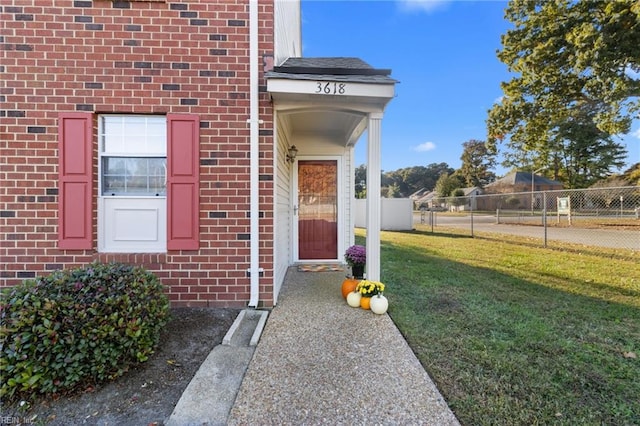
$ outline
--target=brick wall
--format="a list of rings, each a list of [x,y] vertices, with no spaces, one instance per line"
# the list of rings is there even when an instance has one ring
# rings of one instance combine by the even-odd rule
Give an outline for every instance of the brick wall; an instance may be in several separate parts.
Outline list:
[[[1,59],[0,114],[0,238],[0,286],[10,286],[57,269],[80,265],[94,260],[127,262],[142,265],[157,273],[168,287],[174,305],[205,306],[244,306],[249,299],[250,284],[247,272],[250,257],[249,176],[249,29],[248,2],[203,0],[180,1],[42,0],[12,0],[0,6],[1,33],[0,38]],[[97,252],[97,113],[135,113],[152,114],[183,113],[198,114],[200,121],[200,249],[159,254],[106,254]],[[93,250],[58,250],[58,161],[57,114],[75,111],[94,112],[94,197]],[[263,304],[271,305],[273,269],[273,117],[261,69],[260,84],[260,170],[260,266],[266,270],[259,287]],[[273,55],[273,2],[267,0],[259,2],[260,30],[260,55]]]

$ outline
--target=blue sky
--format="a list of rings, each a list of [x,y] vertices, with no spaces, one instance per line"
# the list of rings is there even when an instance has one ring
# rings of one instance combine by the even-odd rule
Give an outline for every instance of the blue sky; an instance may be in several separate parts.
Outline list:
[[[358,57],[376,68],[392,68],[392,77],[401,82],[396,87],[396,96],[387,107],[382,124],[382,167],[385,171],[444,162],[457,169],[461,164],[462,144],[471,139],[486,140],[486,112],[501,95],[500,83],[510,78],[505,65],[497,59],[496,52],[501,46],[500,37],[510,27],[510,23],[504,20],[505,1],[390,0],[386,1],[334,1],[302,0],[302,23],[303,57],[348,56]],[[632,127],[632,133],[617,140],[625,144],[629,153],[627,165],[640,161],[640,121],[636,120]],[[356,147],[356,165],[365,163],[366,141],[362,140]],[[500,176],[508,171],[499,166],[495,170]]]

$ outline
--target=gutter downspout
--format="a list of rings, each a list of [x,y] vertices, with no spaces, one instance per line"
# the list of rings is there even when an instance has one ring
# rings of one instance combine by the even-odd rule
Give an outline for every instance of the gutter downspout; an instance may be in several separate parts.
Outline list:
[[[259,126],[260,122],[258,104],[258,78],[259,74],[258,63],[258,0],[249,0],[249,38],[250,44],[249,48],[250,84],[250,117],[248,121],[250,125],[250,267],[249,271],[250,277],[250,300],[247,306],[257,308],[259,300],[259,280],[260,276],[259,253],[259,242],[260,238],[259,229]]]

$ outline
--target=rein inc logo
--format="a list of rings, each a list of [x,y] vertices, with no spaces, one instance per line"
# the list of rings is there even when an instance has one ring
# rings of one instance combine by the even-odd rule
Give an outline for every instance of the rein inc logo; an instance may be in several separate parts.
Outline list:
[[[29,418],[22,416],[4,415],[0,415],[0,425],[19,425],[32,424],[36,422],[37,414]],[[30,404],[26,401],[20,401],[18,405],[19,407],[18,412],[24,412],[30,409]]]
[[[0,425],[17,425],[34,424],[35,422],[35,417],[30,418],[15,416],[10,416],[6,415],[8,416],[0,416]]]

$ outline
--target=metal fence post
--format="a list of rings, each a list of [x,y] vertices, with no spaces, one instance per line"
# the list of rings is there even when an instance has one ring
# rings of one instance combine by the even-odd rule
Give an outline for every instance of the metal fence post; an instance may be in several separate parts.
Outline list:
[[[543,207],[542,218],[544,233],[544,246],[546,249],[547,245],[547,195],[546,190],[544,193],[543,191]]]
[[[471,236],[474,237],[474,222],[473,209],[473,205],[475,201],[475,197],[472,196],[471,199],[470,203],[471,229]]]

